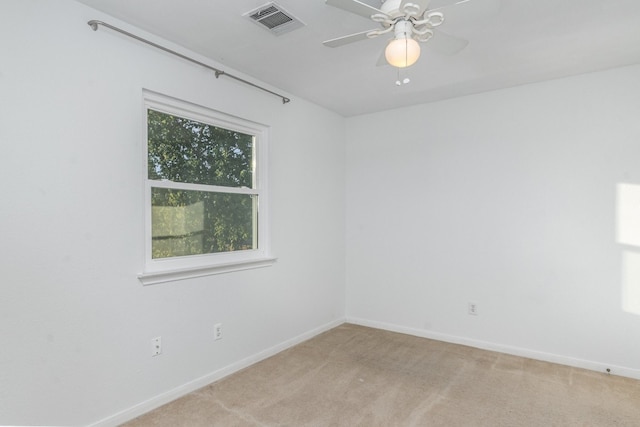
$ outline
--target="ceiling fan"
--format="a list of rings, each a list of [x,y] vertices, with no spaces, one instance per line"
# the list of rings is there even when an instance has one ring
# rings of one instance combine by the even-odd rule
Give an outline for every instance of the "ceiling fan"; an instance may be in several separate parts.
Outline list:
[[[358,0],[326,0],[326,4],[330,5],[367,18],[379,24],[379,28],[365,31],[329,40],[322,42],[327,47],[338,47],[351,43],[388,34],[394,35],[377,64],[382,65],[387,63],[395,67],[402,68],[411,66],[418,60],[420,53],[420,46],[418,42],[428,42],[434,35],[434,30],[444,22],[444,15],[441,10],[449,6],[465,3],[472,0],[381,0],[381,7],[377,8]],[[441,50],[448,54],[454,54],[465,48],[469,41],[437,31],[437,38],[441,40],[440,46]]]

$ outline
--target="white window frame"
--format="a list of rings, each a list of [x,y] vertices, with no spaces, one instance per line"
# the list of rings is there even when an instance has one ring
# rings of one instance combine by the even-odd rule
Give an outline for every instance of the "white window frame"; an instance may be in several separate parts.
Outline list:
[[[144,268],[142,273],[138,275],[139,280],[145,285],[268,266],[273,264],[276,258],[271,255],[268,215],[268,158],[269,130],[268,126],[253,122],[168,96],[145,90],[143,94],[143,123],[144,221]],[[185,118],[218,127],[250,135],[255,138],[253,158],[255,188],[241,188],[219,187],[222,192],[240,194],[249,194],[258,196],[257,221],[257,249],[167,258],[152,258],[152,213],[151,198],[152,188],[170,188],[190,190],[215,189],[216,186],[204,186],[195,184],[148,180],[147,162],[148,157],[147,114],[148,109]]]

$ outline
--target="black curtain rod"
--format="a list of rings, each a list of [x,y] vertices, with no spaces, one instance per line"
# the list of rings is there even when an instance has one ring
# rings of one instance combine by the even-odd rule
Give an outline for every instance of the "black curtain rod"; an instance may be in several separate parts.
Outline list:
[[[87,23],[94,31],[98,31],[98,26],[101,25],[115,31],[169,53],[196,64],[211,70],[215,72],[215,77],[225,76],[276,96],[282,99],[283,104],[290,102],[290,99],[284,96],[265,88],[243,79],[213,67],[177,52],[133,34],[104,22],[97,20],[92,20]]]

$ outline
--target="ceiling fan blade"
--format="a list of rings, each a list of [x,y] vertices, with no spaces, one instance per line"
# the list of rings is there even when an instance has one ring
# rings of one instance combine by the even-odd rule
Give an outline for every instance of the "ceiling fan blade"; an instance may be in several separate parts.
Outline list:
[[[455,7],[447,8],[445,14],[445,22],[449,25],[455,23],[455,25],[465,25],[468,23],[477,23],[492,18],[500,13],[502,6],[502,0],[471,0],[467,1],[455,3]]]
[[[339,8],[364,17],[371,20],[371,16],[375,14],[380,14],[387,15],[382,11],[365,3],[356,0],[326,0],[326,4]]]
[[[338,47],[355,42],[368,39],[370,37],[366,36],[373,30],[369,30],[357,33],[345,36],[344,36],[322,42],[324,46],[331,47]]]
[[[386,59],[385,52],[385,50],[383,49],[376,63],[376,66],[382,66],[389,65]]]
[[[406,3],[410,3],[418,5],[420,8],[420,15],[429,8],[430,4],[431,3],[436,0],[402,0],[399,9],[402,11]]]
[[[430,5],[430,10],[434,10],[443,8],[451,6],[462,3],[465,3],[473,0],[431,0]]]
[[[458,53],[464,49],[469,43],[469,41],[443,32],[439,30],[434,32],[434,36],[426,44],[431,47],[439,53],[447,55],[453,55]]]

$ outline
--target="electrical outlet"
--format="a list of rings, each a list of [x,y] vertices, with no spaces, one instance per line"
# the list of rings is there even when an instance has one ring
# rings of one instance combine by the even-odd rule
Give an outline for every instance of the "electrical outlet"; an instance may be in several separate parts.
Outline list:
[[[478,304],[474,302],[469,302],[468,305],[468,314],[471,315],[478,315]]]
[[[214,325],[214,340],[218,340],[222,339],[222,324],[220,323],[218,323]]]
[[[158,337],[156,337],[151,340],[152,350],[152,357],[159,356],[162,352],[161,336]]]

